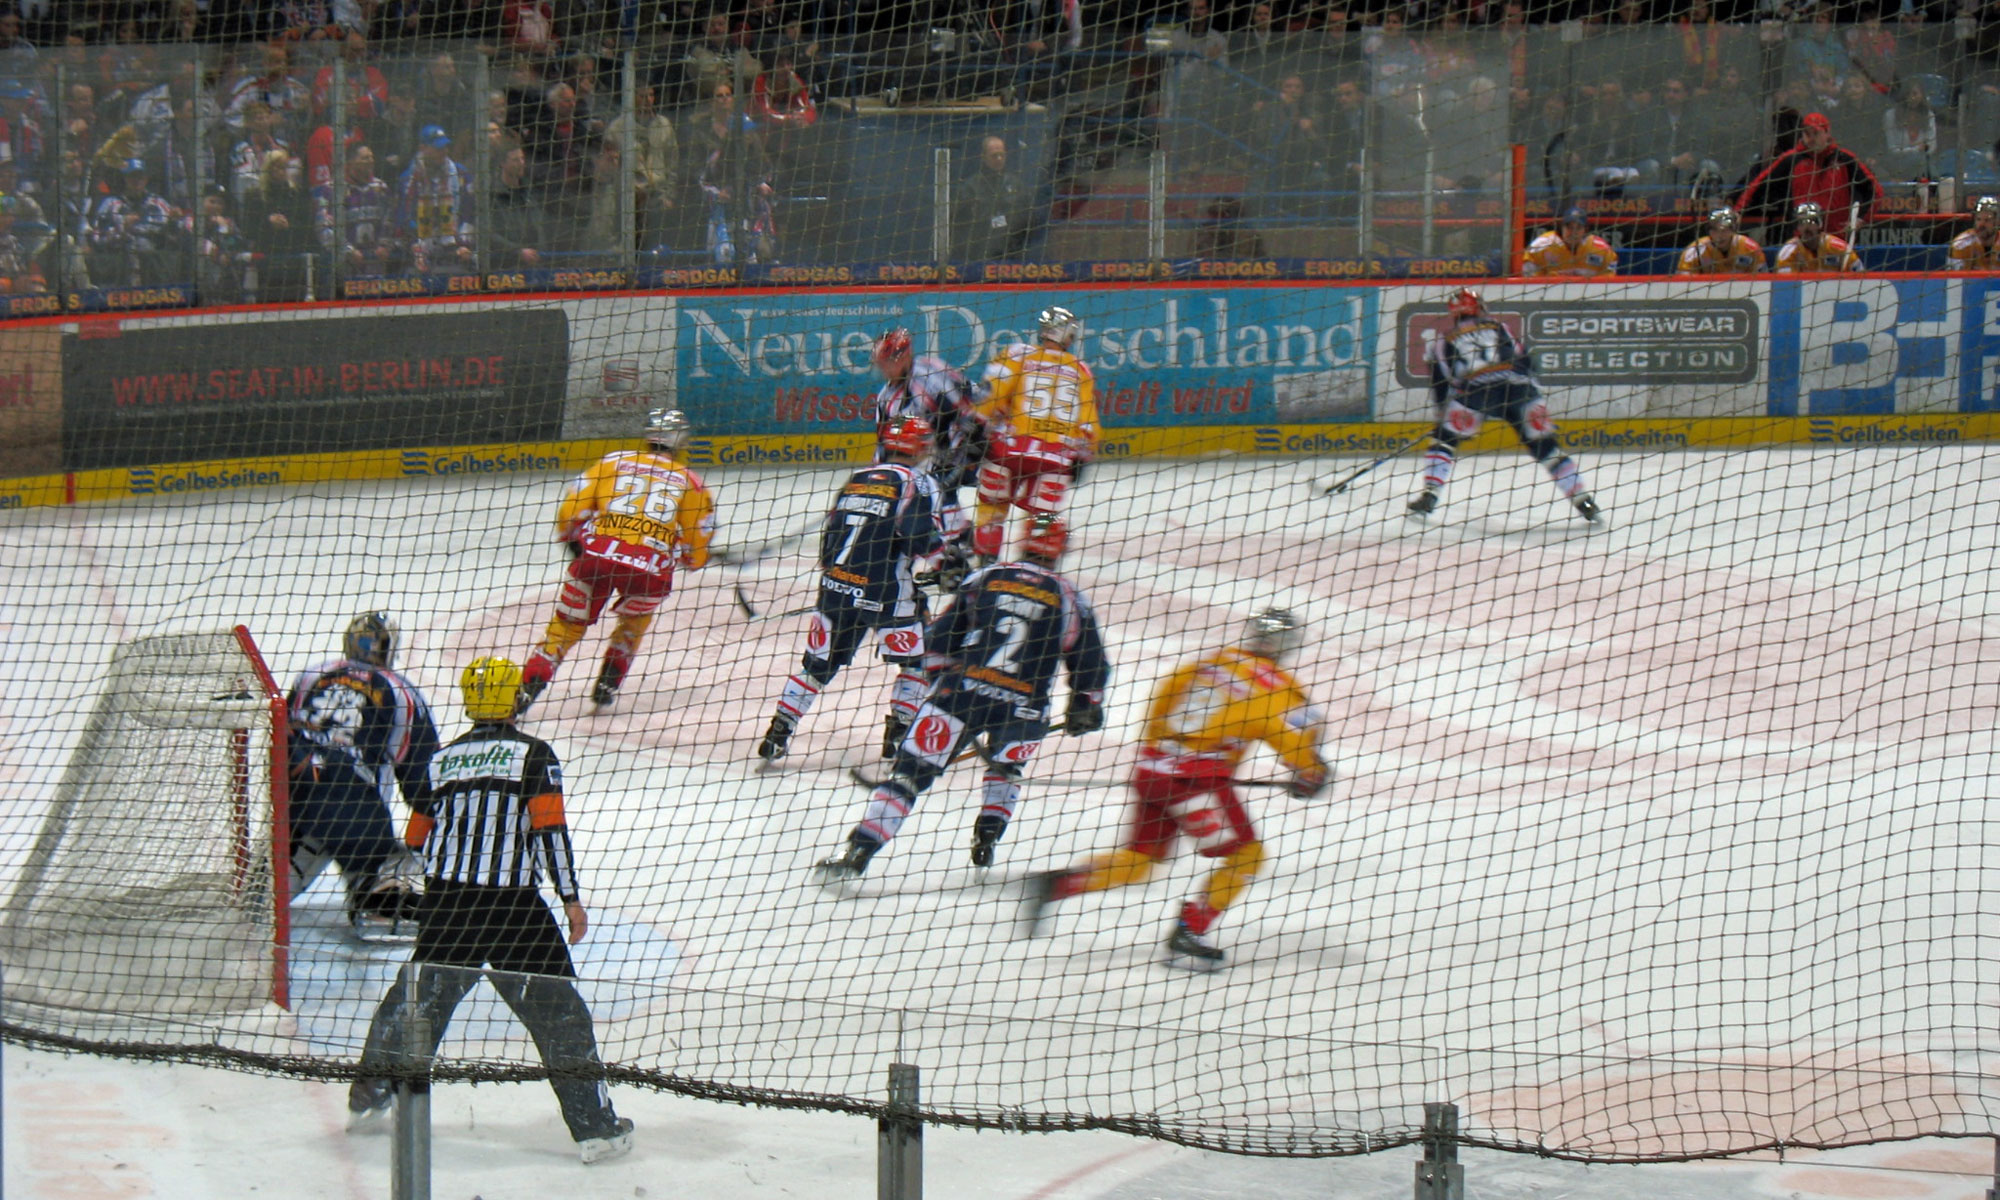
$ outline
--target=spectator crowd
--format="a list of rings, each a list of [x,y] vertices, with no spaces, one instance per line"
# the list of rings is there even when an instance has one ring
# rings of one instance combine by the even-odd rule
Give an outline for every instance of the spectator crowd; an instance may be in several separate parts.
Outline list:
[[[1332,0],[1183,0],[1082,7],[1074,0],[723,0],[74,0],[0,5],[0,286],[11,292],[196,283],[203,302],[280,301],[332,294],[332,278],[658,262],[771,263],[787,254],[787,194],[824,189],[822,106],[870,82],[891,100],[902,82],[955,78],[934,68],[953,55],[985,64],[958,77],[1008,103],[1045,102],[1069,130],[1079,114],[1098,118],[1058,150],[1056,171],[1080,178],[1128,149],[1166,148],[1176,174],[1232,174],[1250,181],[1210,212],[1298,222],[1352,221],[1362,192],[1453,199],[1491,195],[1504,184],[1509,142],[1528,146],[1530,184],[1564,205],[1656,193],[1692,198],[1698,211],[1746,196],[1745,221],[1785,223],[1793,170],[1745,191],[1804,140],[1825,136],[1886,187],[1993,172],[1989,147],[2000,130],[2000,0],[1870,0],[1842,9],[1809,0],[1407,0],[1344,5]],[[967,143],[949,224],[954,253],[969,259],[1027,257],[1047,200],[1005,136]],[[887,55],[915,74],[872,77],[855,65]],[[1845,203],[1829,208],[1829,232],[1843,233]]]

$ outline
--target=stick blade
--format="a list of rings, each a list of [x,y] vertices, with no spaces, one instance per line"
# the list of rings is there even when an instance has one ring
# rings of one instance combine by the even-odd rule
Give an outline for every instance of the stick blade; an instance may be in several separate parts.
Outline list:
[[[733,587],[735,605],[747,620],[756,620],[758,616],[758,611],[748,598],[742,583],[738,582]]]

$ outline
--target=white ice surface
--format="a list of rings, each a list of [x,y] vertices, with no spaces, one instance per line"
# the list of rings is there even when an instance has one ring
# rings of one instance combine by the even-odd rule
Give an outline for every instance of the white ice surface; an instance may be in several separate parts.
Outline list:
[[[697,1075],[754,1063],[782,1086],[875,1093],[900,1010],[930,1098],[999,1105],[1070,1084],[1060,1057],[1110,1064],[1116,1112],[1169,1104],[1221,1065],[1270,1097],[1326,1107],[1340,1128],[1442,1096],[1467,1102],[1471,1127],[1512,1103],[1493,1057],[1519,1045],[1585,1066],[1731,1048],[1809,1058],[1860,1047],[1929,1054],[1962,1105],[1993,1112],[1997,935],[1985,805],[2000,669],[1989,588],[2000,455],[1946,449],[1600,457],[1586,463],[1611,525],[1587,530],[1515,454],[1468,459],[1432,527],[1401,520],[1408,466],[1396,463],[1340,500],[1311,500],[1306,464],[1107,465],[1079,495],[1074,573],[1097,598],[1120,670],[1107,736],[1091,746],[1052,743],[1030,779],[1114,780],[1153,679],[1263,601],[1301,608],[1321,635],[1300,674],[1329,709],[1341,784],[1331,802],[1253,799],[1275,863],[1222,927],[1237,965],[1214,980],[1190,980],[1152,962],[1174,903],[1200,876],[1187,859],[1131,894],[1071,901],[1045,943],[996,941],[1008,901],[951,899],[971,781],[935,792],[856,899],[774,884],[835,844],[860,803],[838,768],[867,759],[885,678],[875,665],[843,677],[800,733],[800,771],[773,779],[748,770],[746,748],[798,646],[790,624],[741,625],[719,572],[693,577],[667,609],[614,715],[584,713],[597,634],[578,651],[533,724],[565,751],[598,927],[578,956],[612,1056]],[[17,647],[0,713],[0,851],[11,865],[66,754],[76,708],[21,699],[85,696],[117,641],[141,632],[249,623],[282,677],[326,654],[352,611],[390,607],[410,634],[403,664],[457,726],[450,682],[474,652],[521,652],[537,635],[559,565],[544,526],[560,479],[343,485],[0,515],[0,621]],[[9,1195],[383,1195],[387,1142],[342,1136],[337,1088],[8,1051]],[[874,1126],[858,1118],[742,1109],[619,1089],[642,1134],[632,1162],[586,1172],[573,1164],[545,1087],[445,1087],[438,1097],[440,1195],[870,1195]],[[1106,1134],[1010,1136],[929,1131],[932,1194],[955,1196],[1407,1195],[1413,1152],[1297,1164],[1214,1155]],[[1788,1163],[1583,1169],[1511,1156],[1471,1155],[1475,1194],[1980,1196],[1988,1143],[1893,1143],[1833,1156],[1871,1169]],[[391,968],[315,933],[332,915],[311,897],[302,915],[298,1039],[339,1054]],[[1037,788],[1008,844],[1009,871],[1060,864],[1115,841],[1123,815],[1114,789],[1090,782]],[[728,542],[757,542],[795,529],[832,477],[717,473]],[[766,1036],[704,1044],[713,1017],[742,1018],[769,1003]],[[1826,1128],[1900,1133],[1906,1113],[1869,1102]],[[783,560],[754,580],[774,608],[807,594]],[[1700,1070],[1654,1068],[1658,1103],[1711,1085]],[[827,1019],[843,1030],[834,1053],[800,1054],[789,1033]],[[1315,1043],[1307,1062],[1263,1061],[1244,1046]],[[971,1071],[966,1058],[1022,1043],[1038,1048]],[[1080,1003],[1119,1033],[1066,1024]],[[118,1131],[112,1148],[77,1132],[99,1121]],[[460,1022],[506,1025],[490,1000]],[[1816,1019],[1854,1039],[1829,1051]],[[1727,955],[1761,968],[1734,979]],[[1095,1103],[1087,1080],[1064,1103]]]

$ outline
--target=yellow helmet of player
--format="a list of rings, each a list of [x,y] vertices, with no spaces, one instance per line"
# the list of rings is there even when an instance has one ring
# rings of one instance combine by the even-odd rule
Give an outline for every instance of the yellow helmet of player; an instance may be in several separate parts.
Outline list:
[[[510,720],[515,715],[517,694],[523,678],[521,668],[510,659],[488,656],[476,659],[465,668],[461,675],[460,686],[466,714],[473,721]]]

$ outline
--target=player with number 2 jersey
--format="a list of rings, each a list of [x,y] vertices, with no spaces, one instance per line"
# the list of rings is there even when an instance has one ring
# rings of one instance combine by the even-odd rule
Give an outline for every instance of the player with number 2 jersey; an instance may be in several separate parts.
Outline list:
[[[645,431],[647,451],[611,453],[587,469],[565,490],[557,517],[557,536],[573,557],[541,646],[532,653],[523,671],[519,708],[524,712],[545,689],[565,657],[610,604],[617,618],[591,698],[600,708],[612,704],[661,602],[670,594],[676,566],[696,571],[707,565],[715,524],[714,502],[700,478],[680,459],[692,428],[684,414],[671,408],[651,411]]]
[[[1067,670],[1070,690],[1064,732],[1081,735],[1101,728],[1110,667],[1094,613],[1083,593],[1054,569],[1067,544],[1067,530],[1056,517],[1032,517],[1021,539],[1019,559],[985,567],[970,576],[950,605],[925,633],[934,682],[895,752],[889,778],[874,788],[861,821],[851,829],[844,854],[819,864],[821,877],[834,881],[860,877],[872,857],[896,834],[915,803],[964,749],[975,746],[987,764],[980,810],[973,825],[972,864],[986,868],[1018,804],[1022,772],[1049,731],[1050,686],[1059,667]]]

